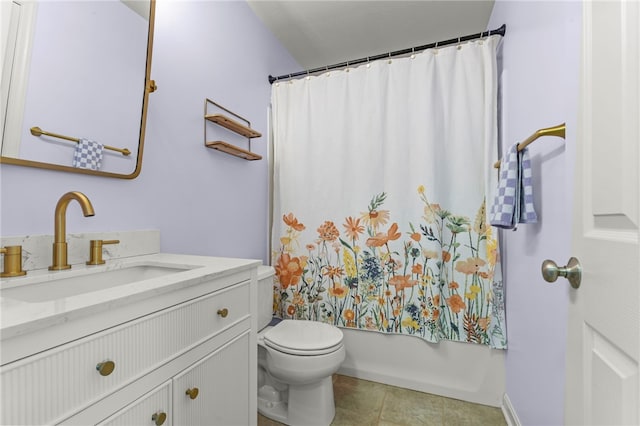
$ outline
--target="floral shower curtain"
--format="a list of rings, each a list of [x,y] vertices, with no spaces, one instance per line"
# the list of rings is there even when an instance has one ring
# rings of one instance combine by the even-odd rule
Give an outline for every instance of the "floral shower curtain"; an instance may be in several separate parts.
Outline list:
[[[373,62],[367,65],[272,85],[272,111],[274,154],[274,189],[272,253],[276,274],[274,313],[283,318],[321,321],[345,327],[418,336],[433,342],[446,339],[506,348],[504,302],[496,230],[488,225],[486,203],[498,177],[492,165],[497,158],[497,93],[496,48],[499,38],[495,36],[457,46],[429,50],[411,57]]]

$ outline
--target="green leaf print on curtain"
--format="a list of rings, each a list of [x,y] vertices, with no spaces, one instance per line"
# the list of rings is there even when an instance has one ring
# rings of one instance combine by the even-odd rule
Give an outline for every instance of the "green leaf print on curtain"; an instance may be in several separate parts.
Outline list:
[[[486,222],[486,210],[483,202],[473,214],[473,220],[463,214],[452,212],[428,200],[425,188],[421,185],[416,192],[423,205],[423,211],[416,214],[417,222],[400,224],[393,221],[393,212],[383,209],[388,194],[382,193],[375,195],[365,211],[343,218],[340,225],[331,220],[315,224],[306,224],[292,212],[282,217],[284,234],[280,236],[281,247],[273,253],[277,281],[274,305],[276,315],[282,318],[323,321],[338,326],[419,336],[433,342],[443,339],[489,345],[495,348],[505,348],[503,296],[497,241],[493,230]]]

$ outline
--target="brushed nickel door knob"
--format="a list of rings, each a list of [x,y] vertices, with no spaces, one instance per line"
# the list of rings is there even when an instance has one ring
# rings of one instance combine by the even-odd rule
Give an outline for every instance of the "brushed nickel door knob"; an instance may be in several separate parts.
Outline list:
[[[541,270],[543,278],[548,282],[555,282],[559,276],[567,279],[573,288],[578,289],[581,283],[581,274],[582,270],[581,265],[578,259],[572,256],[565,267],[559,267],[554,261],[547,259],[542,264]]]

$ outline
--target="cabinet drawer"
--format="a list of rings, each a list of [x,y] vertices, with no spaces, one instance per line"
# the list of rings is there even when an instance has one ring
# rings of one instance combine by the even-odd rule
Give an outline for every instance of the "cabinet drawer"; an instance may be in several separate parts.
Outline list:
[[[250,281],[247,281],[176,306],[92,335],[2,367],[0,379],[3,398],[0,424],[33,424],[54,423],[122,387],[215,334],[249,316]],[[98,365],[113,362],[115,367],[109,375],[103,376],[97,370]]]

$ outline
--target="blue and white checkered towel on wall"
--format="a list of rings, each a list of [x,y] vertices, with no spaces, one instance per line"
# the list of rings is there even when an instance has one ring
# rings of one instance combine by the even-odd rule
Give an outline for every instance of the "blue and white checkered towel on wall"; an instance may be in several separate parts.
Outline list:
[[[537,216],[534,206],[533,188],[531,164],[527,147],[519,152],[517,143],[510,147],[502,159],[497,193],[491,209],[490,218],[491,225],[502,228],[515,230],[518,223],[537,223]]]
[[[101,143],[83,138],[79,140],[74,153],[73,167],[95,170],[100,170],[103,154],[103,146]]]
[[[519,223],[537,223],[537,216],[534,205],[532,169],[528,148],[524,148],[519,154],[518,162],[520,167],[520,181],[521,187],[520,196]]]

